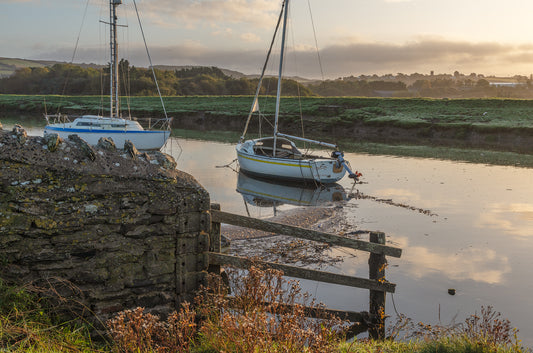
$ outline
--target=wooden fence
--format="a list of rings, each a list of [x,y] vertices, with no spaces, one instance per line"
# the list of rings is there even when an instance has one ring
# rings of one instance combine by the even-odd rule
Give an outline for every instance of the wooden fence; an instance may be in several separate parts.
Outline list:
[[[385,338],[385,310],[386,292],[394,293],[396,285],[385,280],[386,256],[400,257],[402,250],[398,248],[385,245],[385,233],[368,231],[370,238],[370,242],[348,238],[326,233],[234,214],[220,211],[220,206],[216,204],[211,204],[211,226],[209,259],[210,269],[217,272],[224,265],[229,265],[240,268],[246,268],[253,264],[258,264],[282,271],[287,276],[317,281],[366,289],[370,290],[369,307],[369,312],[356,312],[327,309],[328,312],[355,323],[352,334],[356,335],[368,330],[370,338],[381,339]],[[362,251],[369,252],[369,278],[362,278],[309,269],[269,262],[252,261],[246,258],[221,254],[221,223],[259,230],[315,241]],[[312,316],[312,309],[308,314]]]

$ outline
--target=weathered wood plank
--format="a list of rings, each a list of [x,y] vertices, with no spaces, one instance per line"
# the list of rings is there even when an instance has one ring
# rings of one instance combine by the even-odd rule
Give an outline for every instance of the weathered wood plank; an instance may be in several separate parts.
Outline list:
[[[354,287],[394,293],[395,289],[395,284],[387,282],[354,277],[322,271],[300,268],[276,263],[260,261],[254,261],[246,258],[221,254],[217,253],[209,252],[209,263],[217,265],[231,265],[240,268],[247,268],[255,264],[264,266],[278,270],[283,271],[286,276],[294,277],[304,279],[319,281],[327,283],[336,284]]]
[[[386,292],[380,291],[370,290],[369,301],[369,310],[372,320],[368,330],[370,338],[381,340],[385,339],[385,314]],[[385,281],[385,270],[387,261],[384,255],[371,253],[368,260],[369,268],[369,279],[380,281]],[[385,234],[374,232],[370,234],[370,242],[385,244]]]
[[[211,222],[210,243],[210,251],[215,252],[220,252],[221,250],[221,239],[220,226],[221,228],[220,222],[217,222],[212,220]],[[211,206],[211,210],[220,210],[220,204],[216,203],[212,203]]]
[[[221,252],[221,232],[220,234],[221,227],[221,223],[212,221],[210,223],[211,227],[209,237],[210,242],[209,247],[209,251],[216,252]],[[208,272],[217,274],[221,274],[221,265],[209,264],[208,268]],[[220,204],[216,203],[211,203],[211,210],[220,210]]]
[[[365,251],[373,253],[396,257],[400,257],[402,252],[400,248],[392,247],[360,240],[352,239],[335,235],[297,227],[238,215],[212,209],[211,211],[212,221],[261,230],[274,233],[288,235],[309,240]]]

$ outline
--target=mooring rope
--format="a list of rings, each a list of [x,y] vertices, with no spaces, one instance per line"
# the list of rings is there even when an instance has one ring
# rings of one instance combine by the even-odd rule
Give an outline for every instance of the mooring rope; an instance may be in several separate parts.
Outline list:
[[[235,159],[229,163],[225,165],[215,166],[215,168],[229,168],[235,172],[238,173],[239,171],[235,168],[231,166],[233,163],[238,162],[238,160],[237,158]]]

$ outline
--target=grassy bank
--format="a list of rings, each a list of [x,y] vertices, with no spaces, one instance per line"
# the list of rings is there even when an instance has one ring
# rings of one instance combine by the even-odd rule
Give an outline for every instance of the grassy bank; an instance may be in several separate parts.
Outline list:
[[[363,153],[443,159],[479,163],[533,167],[533,102],[528,100],[508,99],[461,99],[343,98],[289,98],[284,98],[282,113],[285,124],[283,132],[296,133],[300,126],[299,116],[301,111],[304,116],[307,136],[335,142],[345,151]],[[168,115],[175,117],[173,135],[180,137],[235,143],[240,136],[253,97],[247,96],[198,96],[194,97],[164,97]],[[107,99],[95,96],[44,96],[0,95],[0,117],[33,117],[43,124],[42,114],[60,112],[69,114],[102,113],[99,107],[107,105]],[[122,107],[129,106],[133,115],[145,116],[163,114],[158,97],[131,97]],[[261,110],[267,110],[273,106],[274,97],[268,97],[260,101]]]
[[[482,308],[481,314],[468,317],[463,324],[450,327],[425,325],[402,317],[388,329],[390,338],[384,341],[377,341],[365,339],[346,341],[343,331],[338,329],[346,324],[337,318],[325,315],[320,321],[306,319],[301,302],[320,311],[319,306],[307,300],[296,283],[286,282],[279,271],[251,268],[247,276],[232,277],[234,299],[230,309],[225,288],[217,277],[212,277],[212,286],[199,292],[194,305],[184,304],[180,310],[170,315],[167,320],[161,320],[139,308],[122,312],[107,322],[107,332],[96,344],[89,335],[89,328],[75,321],[62,322],[54,316],[44,300],[38,298],[26,289],[6,285],[0,282],[0,352],[118,352],[133,353],[156,352],[231,353],[265,352],[360,353],[406,352],[423,353],[435,352],[446,353],[514,353],[531,352],[526,348],[521,346],[515,329],[504,319],[490,308]],[[293,304],[290,310],[280,304]],[[275,300],[278,304],[264,305]]]
[[[349,122],[359,120],[379,125],[447,124],[454,126],[477,126],[487,128],[533,128],[533,102],[529,100],[511,99],[449,99],[411,98],[367,98],[353,97],[347,98],[285,97],[281,109],[282,114],[289,116],[302,114],[312,116],[319,120],[323,118],[327,120],[336,117],[336,121]],[[0,113],[14,112],[53,113],[59,110],[63,113],[98,113],[102,106],[107,109],[108,102],[106,97],[94,96],[62,96],[0,95]],[[170,116],[200,112],[210,112],[218,116],[245,116],[249,113],[252,97],[248,96],[188,96],[186,97],[164,97],[165,107]],[[123,100],[122,107],[138,114],[155,113],[162,114],[163,111],[158,97],[130,97]],[[259,103],[263,111],[272,111],[275,97],[266,97]]]

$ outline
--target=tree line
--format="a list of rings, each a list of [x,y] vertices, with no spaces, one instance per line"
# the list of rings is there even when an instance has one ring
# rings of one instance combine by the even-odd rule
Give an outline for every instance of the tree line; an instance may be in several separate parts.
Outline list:
[[[533,88],[530,78],[516,85],[499,86],[493,85],[487,80],[473,74],[469,76],[457,75],[448,77],[416,76],[401,76],[381,79],[377,77],[347,77],[317,82],[304,85],[292,79],[282,79],[282,94],[286,96],[352,96],[375,97],[383,96],[398,97],[447,97],[451,98],[484,97],[529,98],[533,97]],[[82,67],[74,64],[56,64],[49,67],[20,68],[11,76],[0,79],[0,94],[79,95],[109,95],[109,68]],[[165,96],[239,95],[254,95],[259,78],[236,78],[226,75],[221,69],[214,67],[193,67],[179,70],[166,70],[154,69],[161,94]],[[128,61],[123,59],[118,66],[120,80],[121,94],[132,96],[153,96],[158,94],[151,69],[133,67]],[[260,94],[276,95],[277,78],[264,77]],[[405,82],[400,78],[405,77]]]
[[[480,75],[473,74],[466,76],[461,74],[432,76],[417,74],[408,75],[398,74],[397,76],[389,75],[380,78],[376,75],[355,77],[353,76],[324,81],[307,87],[314,93],[321,96],[357,96],[374,97],[378,96],[387,97],[417,97],[440,98],[533,98],[533,79],[525,77],[515,77],[515,80],[508,82],[492,82]]]
[[[225,74],[217,67],[196,67],[179,70],[164,70],[154,69],[154,73],[148,69],[131,66],[128,61],[123,59],[118,65],[120,94],[135,96],[152,96],[158,94],[153,75],[155,74],[161,94],[165,96],[212,95],[254,95],[259,79],[234,78]],[[85,68],[72,64],[56,64],[50,67],[21,68],[9,77],[0,79],[0,94],[54,94],[77,95],[109,95],[109,68]],[[308,88],[292,79],[282,79],[282,91],[284,95],[293,96],[310,96],[314,95]],[[265,77],[261,89],[261,94],[276,94],[277,78]]]

